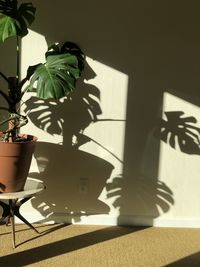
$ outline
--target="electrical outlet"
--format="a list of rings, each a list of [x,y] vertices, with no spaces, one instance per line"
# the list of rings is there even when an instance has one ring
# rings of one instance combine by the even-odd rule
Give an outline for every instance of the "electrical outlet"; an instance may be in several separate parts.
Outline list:
[[[82,194],[87,194],[88,193],[88,189],[89,179],[87,178],[80,178],[79,185],[79,192]]]

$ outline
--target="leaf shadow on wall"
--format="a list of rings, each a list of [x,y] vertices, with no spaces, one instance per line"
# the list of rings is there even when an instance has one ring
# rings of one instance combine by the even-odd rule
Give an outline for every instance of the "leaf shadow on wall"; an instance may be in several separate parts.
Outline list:
[[[161,181],[163,177],[159,177],[159,164],[160,140],[155,138],[152,132],[163,107],[163,95],[165,88],[178,87],[168,79],[172,73],[176,80],[182,80],[182,71],[180,79],[177,78],[177,66],[173,61],[181,62],[185,56],[183,42],[179,43],[175,25],[179,11],[179,6],[173,3],[173,7],[167,1],[165,5],[157,3],[153,6],[151,2],[133,1],[127,0],[122,4],[115,1],[104,1],[96,4],[92,1],[79,3],[79,9],[77,3],[72,1],[68,3],[64,0],[60,0],[57,6],[48,1],[34,0],[37,10],[37,19],[32,27],[34,31],[45,36],[48,44],[60,40],[66,40],[66,36],[80,44],[87,56],[115,70],[127,75],[128,79],[127,89],[124,93],[128,92],[126,110],[126,126],[124,140],[124,149],[123,170],[119,170],[114,179],[107,184],[109,203],[112,199],[119,212],[118,220],[119,224],[123,221],[124,216],[128,215],[134,217],[148,215],[151,226],[154,219],[161,214],[160,210],[167,212],[173,203],[173,192]],[[116,97],[121,97],[116,88],[107,88],[112,90]],[[69,10],[66,28],[66,9]],[[113,131],[110,135],[116,137],[117,133]],[[124,89],[118,88],[121,94]],[[45,11],[48,4],[48,12]],[[67,135],[67,129],[63,135]]]
[[[142,217],[146,214],[149,218],[145,222],[151,225],[152,223],[152,217],[149,211],[154,212],[154,218],[156,218],[160,213],[167,212],[174,203],[174,198],[173,193],[166,183],[158,179],[157,181],[152,181],[152,179],[155,175],[154,163],[157,156],[155,148],[159,146],[161,140],[172,148],[189,155],[200,155],[200,129],[197,125],[197,119],[193,116],[186,116],[183,111],[168,111],[164,113],[166,118],[152,120],[151,124],[152,126],[144,145],[144,154],[141,156],[140,173],[138,172],[137,178],[132,183],[134,190],[134,194],[132,194],[132,201],[130,204],[130,210],[136,211]],[[126,179],[122,179],[124,174],[122,174],[114,178],[112,183],[107,184],[108,196],[110,198],[115,197],[114,206],[119,209],[123,209],[125,197],[122,192],[122,188],[124,188],[126,183]],[[119,222],[124,221],[119,216]]]
[[[161,119],[156,130],[155,131],[155,136],[171,146],[171,147],[175,149],[179,149],[182,152],[188,154],[194,154],[199,155],[200,153],[200,138],[199,136],[200,132],[200,128],[194,125],[195,124],[197,123],[197,119],[195,117],[191,116],[184,116],[184,112],[182,111],[169,111],[164,113],[166,117],[166,119]]]
[[[162,181],[158,180],[152,184],[152,180],[148,176],[141,176],[133,182],[134,189],[134,193],[132,196],[132,200],[135,200],[130,203],[130,209],[142,212],[140,216],[143,216],[143,213],[148,214],[150,208],[154,207],[154,216],[157,217],[161,213],[169,211],[170,207],[174,204],[174,200],[173,193],[166,183]],[[122,194],[123,188],[126,182],[123,178],[122,174],[113,178],[112,182],[107,183],[106,187],[107,193],[107,198],[114,198],[113,205],[116,209],[123,209],[124,202],[124,197]],[[132,219],[130,216],[131,221],[129,221],[129,216],[128,214],[121,217],[119,215],[118,222],[120,224],[124,224],[124,220],[126,220],[126,224],[133,223]],[[152,225],[152,218],[151,216],[146,220],[145,224]],[[136,221],[135,224],[139,224]],[[139,210],[137,209],[139,205]],[[152,208],[150,211],[152,212]]]
[[[79,150],[80,146],[92,140],[84,134],[84,130],[92,123],[94,123],[98,120],[97,116],[101,114],[100,99],[100,92],[98,88],[81,80],[80,80],[77,89],[71,94],[58,103],[54,101],[40,100],[32,96],[26,103],[25,112],[29,112],[29,118],[36,126],[52,135],[55,134],[62,136],[63,140],[62,144],[57,144],[46,142],[38,142],[36,148],[35,156],[39,169],[40,173],[31,173],[30,177],[39,178],[43,180],[47,187],[44,193],[38,198],[32,199],[32,205],[46,218],[42,221],[55,221],[56,214],[63,216],[64,221],[69,215],[68,221],[72,220],[79,221],[81,216],[95,214],[107,214],[110,210],[109,206],[98,199],[104,187],[114,168],[112,164],[105,160],[92,154]],[[88,79],[94,78],[95,74],[87,63],[84,76]]]

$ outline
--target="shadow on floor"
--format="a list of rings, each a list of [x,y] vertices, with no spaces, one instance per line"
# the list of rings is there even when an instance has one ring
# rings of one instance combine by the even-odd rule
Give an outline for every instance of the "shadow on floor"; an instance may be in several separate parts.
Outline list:
[[[17,262],[17,267],[25,266],[47,259],[54,257],[83,248],[102,242],[122,236],[138,231],[142,230],[147,228],[137,227],[109,227],[102,229],[72,237],[62,240],[61,240],[41,246],[12,254],[0,257],[0,266],[12,266],[13,262]]]
[[[34,237],[27,240],[23,242],[22,242],[15,247],[17,247],[21,245],[29,242],[39,238],[42,236],[46,235],[53,232],[65,227],[69,226],[69,224],[61,224],[57,225],[49,229],[42,231],[38,230],[38,226],[37,229],[39,233],[39,235],[35,236]]]
[[[184,258],[174,262],[168,265],[165,266],[168,267],[199,267],[200,265],[200,252],[196,252],[198,253],[195,253]]]

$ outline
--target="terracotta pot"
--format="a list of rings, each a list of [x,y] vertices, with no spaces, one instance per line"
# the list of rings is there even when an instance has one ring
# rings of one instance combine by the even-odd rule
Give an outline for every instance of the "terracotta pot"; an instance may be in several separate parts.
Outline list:
[[[33,136],[28,135],[28,141],[20,142],[16,142],[10,143],[0,142],[0,192],[15,192],[23,190],[29,171],[30,166],[33,154],[35,149],[35,145],[37,138]],[[27,135],[20,134],[20,136],[27,137]]]

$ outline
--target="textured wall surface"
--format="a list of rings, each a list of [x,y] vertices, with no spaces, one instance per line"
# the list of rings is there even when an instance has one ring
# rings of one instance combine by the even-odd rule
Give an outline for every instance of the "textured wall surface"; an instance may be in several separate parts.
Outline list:
[[[55,42],[73,41],[81,46],[87,57],[87,65],[74,94],[58,103],[38,101],[30,97],[23,109],[29,111],[30,122],[24,131],[30,131],[39,137],[37,148],[31,170],[30,176],[44,180],[47,186],[46,191],[23,208],[25,213],[36,220],[49,221],[67,221],[81,223],[130,224],[140,224],[178,226],[200,226],[199,169],[199,136],[200,128],[199,119],[200,52],[199,17],[198,12],[200,3],[189,4],[174,2],[127,0],[118,3],[112,0],[95,2],[90,0],[79,3],[60,0],[55,2],[34,0],[33,3],[37,8],[36,18],[29,35],[22,40],[22,77],[25,73],[27,66],[44,61],[44,53],[48,45]]]

